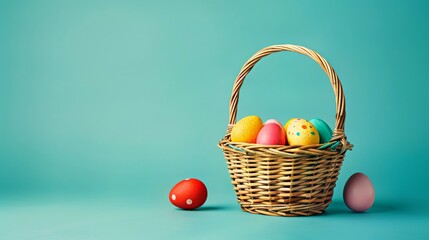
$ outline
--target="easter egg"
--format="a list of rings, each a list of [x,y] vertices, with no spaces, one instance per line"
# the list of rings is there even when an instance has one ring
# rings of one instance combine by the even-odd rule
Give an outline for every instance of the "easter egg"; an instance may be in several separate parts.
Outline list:
[[[264,122],[264,126],[271,123],[275,123],[279,125],[281,127],[283,127],[281,123],[278,121],[274,119],[270,119]]]
[[[320,119],[316,118],[309,120],[310,124],[311,122],[317,130],[319,134],[320,138],[320,143],[325,143],[329,142],[332,137],[333,132],[332,130],[327,123]]]
[[[276,123],[270,123],[263,126],[263,127],[258,134],[256,143],[258,144],[269,145],[284,145],[286,142],[286,138],[284,130],[281,126]]]
[[[201,206],[205,203],[208,194],[207,189],[203,182],[197,179],[193,178],[189,178],[184,180],[183,180],[176,184],[171,190],[169,194],[169,199],[171,203],[177,207],[187,210],[195,209]]]
[[[348,179],[345,185],[343,192],[343,198],[345,203],[347,207],[353,211],[358,212],[363,212],[371,208],[374,202],[375,198],[375,193],[373,185],[370,180],[365,174],[361,173],[355,173]]]
[[[292,118],[288,120],[284,126],[285,131],[287,131],[287,128],[292,121],[298,118]]]
[[[247,116],[238,121],[233,127],[231,131],[231,142],[235,142],[256,143],[256,141],[259,131],[262,129],[263,125],[262,120],[257,116]]]
[[[319,134],[316,128],[309,122],[304,119],[298,118],[296,118],[290,122],[287,128],[286,134],[287,136],[287,140],[290,145],[304,145],[319,144]]]

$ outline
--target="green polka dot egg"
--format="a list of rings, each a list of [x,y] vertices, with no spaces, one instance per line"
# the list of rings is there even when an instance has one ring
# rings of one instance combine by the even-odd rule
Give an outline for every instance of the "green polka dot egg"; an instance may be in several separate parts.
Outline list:
[[[304,119],[300,118],[295,118],[288,125],[286,130],[288,143],[291,145],[306,145],[319,144],[320,139],[319,134],[317,130],[313,124]]]

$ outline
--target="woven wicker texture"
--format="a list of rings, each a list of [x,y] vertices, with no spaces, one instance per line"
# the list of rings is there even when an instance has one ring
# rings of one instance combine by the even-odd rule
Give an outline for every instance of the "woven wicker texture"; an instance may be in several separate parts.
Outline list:
[[[273,45],[265,48],[257,52],[245,63],[237,77],[234,84],[230,101],[230,108],[229,123],[225,137],[220,141],[218,146],[223,150],[238,202],[243,210],[248,212],[276,216],[305,216],[323,213],[331,201],[337,179],[346,151],[352,148],[352,145],[348,142],[344,133],[345,111],[345,99],[341,83],[336,73],[329,63],[317,53],[305,47],[293,45]],[[230,132],[236,121],[237,107],[240,89],[246,76],[260,59],[273,53],[281,51],[290,51],[299,53],[309,56],[319,64],[328,76],[335,94],[336,106],[336,119],[333,137],[329,143],[303,146],[268,146],[256,144],[230,142]]]

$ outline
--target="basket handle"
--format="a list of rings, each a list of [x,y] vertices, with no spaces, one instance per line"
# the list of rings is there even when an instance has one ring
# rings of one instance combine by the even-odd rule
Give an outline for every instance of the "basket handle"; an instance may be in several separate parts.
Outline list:
[[[276,52],[286,51],[290,51],[306,55],[310,57],[319,64],[328,76],[329,78],[335,94],[336,108],[336,118],[335,127],[331,141],[342,140],[343,143],[347,143],[344,133],[344,127],[346,114],[345,107],[345,98],[341,83],[335,71],[329,63],[324,58],[314,51],[304,47],[295,45],[286,44],[284,45],[275,45],[264,48],[257,52],[243,65],[236,79],[232,90],[232,94],[230,99],[229,120],[228,132],[236,122],[237,106],[239,98],[239,92],[245,78],[257,62],[264,57]]]

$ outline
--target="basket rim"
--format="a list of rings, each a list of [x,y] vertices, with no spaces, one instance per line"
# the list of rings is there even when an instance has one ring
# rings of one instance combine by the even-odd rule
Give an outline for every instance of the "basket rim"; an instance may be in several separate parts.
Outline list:
[[[316,144],[308,145],[265,145],[253,143],[235,142],[231,142],[227,136],[219,141],[218,146],[224,151],[228,151],[235,152],[238,154],[250,155],[254,155],[260,153],[273,155],[280,156],[286,156],[292,158],[296,158],[306,156],[319,156],[323,155],[334,156],[340,154],[344,154],[348,150],[353,150],[353,145],[348,142],[344,143],[340,140],[331,141],[327,143]]]

